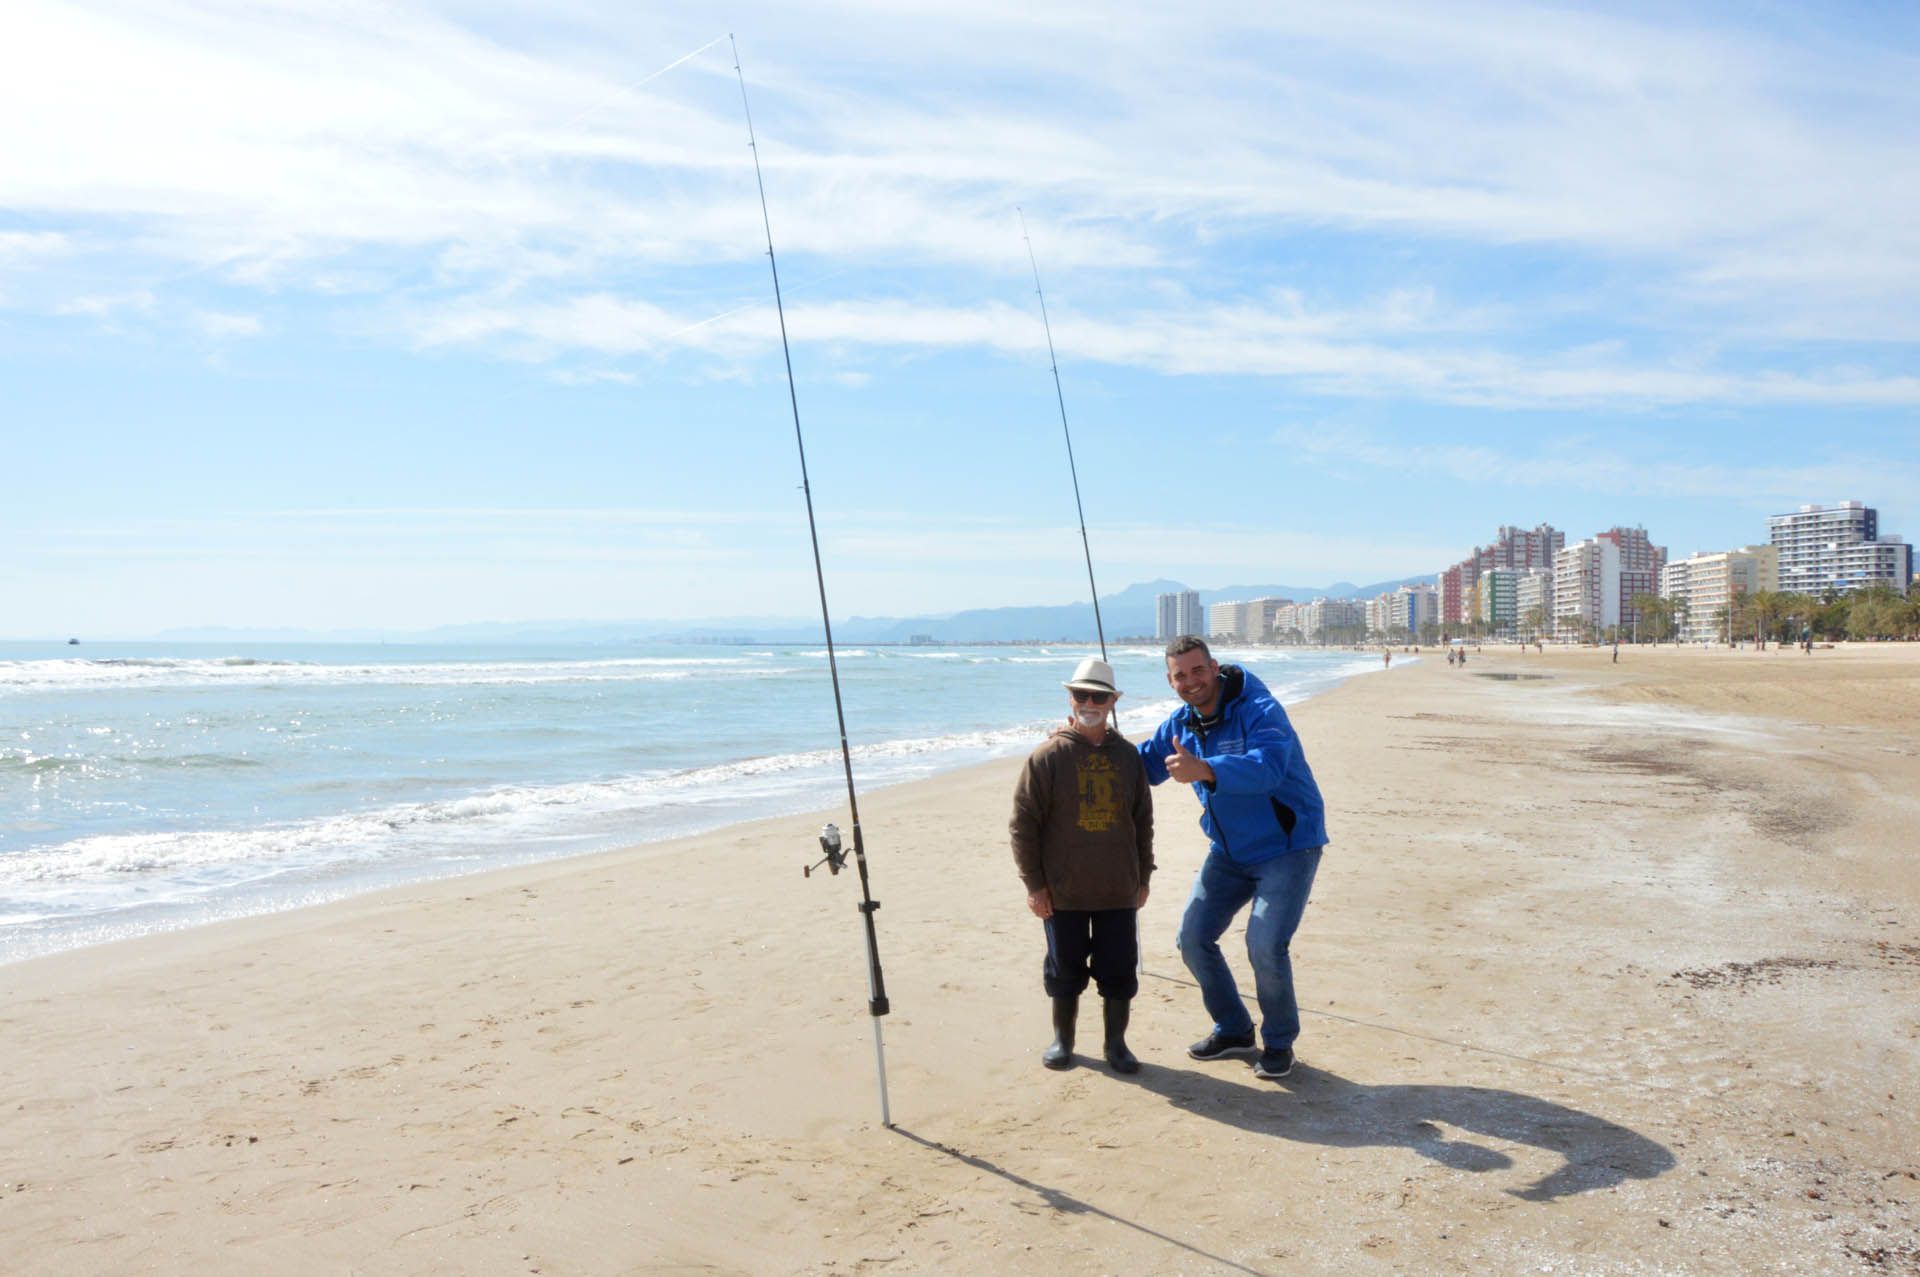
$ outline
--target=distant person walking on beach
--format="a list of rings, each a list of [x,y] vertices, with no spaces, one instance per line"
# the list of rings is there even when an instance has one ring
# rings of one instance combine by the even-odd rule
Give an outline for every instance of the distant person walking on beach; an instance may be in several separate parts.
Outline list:
[[[1201,804],[1201,825],[1211,843],[1180,924],[1179,949],[1214,1022],[1211,1032],[1188,1049],[1193,1059],[1210,1060],[1255,1047],[1254,1025],[1218,943],[1237,913],[1251,902],[1246,938],[1261,1016],[1256,1076],[1275,1080],[1290,1073],[1301,1028],[1288,947],[1303,915],[1326,840],[1323,800],[1286,712],[1260,680],[1242,667],[1217,664],[1202,638],[1183,635],[1166,648],[1167,680],[1184,704],[1139,749],[1149,779],[1156,785],[1170,778],[1191,785]]]
[[[1136,911],[1146,903],[1154,865],[1152,797],[1139,752],[1111,724],[1112,707],[1120,695],[1109,663],[1090,657],[1080,662],[1067,686],[1072,696],[1071,720],[1031,753],[1017,782],[1009,827],[1014,858],[1032,912],[1043,921],[1047,944],[1042,983],[1051,1000],[1055,1038],[1041,1056],[1045,1067],[1064,1070],[1072,1064],[1079,999],[1091,979],[1103,996],[1104,1058],[1119,1073],[1136,1073],[1141,1065],[1123,1040],[1138,987]]]

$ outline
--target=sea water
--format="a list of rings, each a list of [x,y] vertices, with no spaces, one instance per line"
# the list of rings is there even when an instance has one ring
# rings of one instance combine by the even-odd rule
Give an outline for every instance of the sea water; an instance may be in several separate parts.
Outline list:
[[[828,654],[817,646],[84,645],[0,644],[0,963],[153,931],[310,904],[392,885],[699,833],[741,820],[846,804]],[[836,650],[856,784],[863,790],[1030,749],[1067,710],[1061,683],[1092,647],[844,647]],[[1359,651],[1220,650],[1218,657],[1247,664],[1288,704],[1381,663]],[[1156,648],[1115,648],[1123,731],[1138,738],[1175,707]]]

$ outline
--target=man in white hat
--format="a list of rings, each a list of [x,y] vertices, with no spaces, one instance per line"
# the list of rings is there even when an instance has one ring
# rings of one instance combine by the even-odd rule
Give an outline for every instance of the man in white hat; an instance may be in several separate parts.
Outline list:
[[[1066,686],[1072,697],[1071,719],[1031,753],[1016,785],[1010,831],[1013,853],[1031,911],[1044,922],[1047,945],[1042,982],[1052,1001],[1055,1038],[1041,1058],[1047,1068],[1071,1067],[1079,998],[1090,981],[1098,985],[1104,1003],[1104,1058],[1117,1073],[1136,1073],[1141,1066],[1123,1040],[1138,985],[1136,911],[1146,903],[1153,868],[1151,788],[1138,750],[1120,736],[1111,719],[1119,695],[1111,665],[1091,656],[1081,661]]]

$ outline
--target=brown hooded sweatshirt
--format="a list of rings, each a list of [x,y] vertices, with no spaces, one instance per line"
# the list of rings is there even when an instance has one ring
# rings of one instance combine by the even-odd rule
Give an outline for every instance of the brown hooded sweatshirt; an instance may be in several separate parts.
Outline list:
[[[1055,909],[1094,910],[1132,908],[1154,869],[1151,791],[1137,749],[1110,729],[1101,745],[1093,746],[1074,727],[1061,727],[1031,754],[1016,784],[1009,830],[1018,873],[1029,892],[1049,888]]]

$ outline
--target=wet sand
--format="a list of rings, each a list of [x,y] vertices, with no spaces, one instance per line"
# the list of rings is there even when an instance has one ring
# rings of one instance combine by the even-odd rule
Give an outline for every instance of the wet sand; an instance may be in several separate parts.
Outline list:
[[[824,815],[760,822],[689,840],[417,888],[0,967],[0,1226],[7,1272],[1079,1273],[1920,1272],[1920,876],[1913,872],[1920,784],[1920,650],[1888,646],[1814,652],[1482,652],[1460,671],[1434,657],[1351,682],[1294,713],[1329,803],[1332,838],[1294,954],[1306,1024],[1296,1073],[1278,1085],[1253,1079],[1246,1060],[1194,1063],[1183,1048],[1208,1027],[1171,938],[1203,846],[1189,792],[1158,790],[1161,870],[1143,920],[1146,974],[1130,1040],[1146,1067],[1131,1079],[1093,1063],[1048,1073],[1040,943],[1005,846],[1012,760],[862,796],[892,1015],[885,1020],[895,1128],[880,1126],[855,882],[799,875]]]

